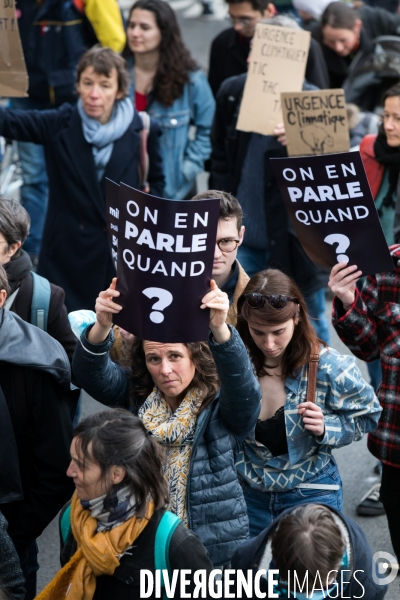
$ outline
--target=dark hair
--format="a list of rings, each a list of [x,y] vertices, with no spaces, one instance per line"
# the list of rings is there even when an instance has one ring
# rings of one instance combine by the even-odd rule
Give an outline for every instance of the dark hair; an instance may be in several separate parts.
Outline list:
[[[258,273],[251,278],[238,301],[238,315],[237,328],[245,344],[248,348],[256,370],[257,376],[269,375],[264,366],[265,357],[261,350],[257,347],[251,336],[248,325],[248,320],[261,325],[280,324],[292,319],[298,319],[298,324],[294,329],[293,337],[284,352],[282,363],[282,377],[295,377],[301,367],[308,363],[315,346],[319,342],[314,329],[308,318],[306,304],[300,290],[294,281],[282,272],[275,269],[268,269]],[[258,293],[266,295],[284,295],[296,298],[296,302],[289,301],[285,308],[274,308],[267,301],[262,308],[255,309],[250,307],[244,296],[250,293]]]
[[[128,95],[129,85],[129,75],[124,58],[109,48],[101,46],[97,44],[82,55],[77,66],[77,82],[79,83],[83,71],[89,67],[92,67],[95,73],[109,78],[113,69],[116,69],[118,84],[118,92],[121,92],[124,98]]]
[[[320,31],[322,31],[327,25],[335,29],[344,29],[353,30],[355,26],[356,21],[359,17],[358,13],[353,8],[341,1],[336,1],[330,3],[325,9],[320,18]]]
[[[305,504],[297,507],[280,519],[278,527],[273,533],[271,548],[273,558],[281,577],[293,583],[295,571],[299,582],[307,578],[308,586],[307,593],[311,590],[316,577],[320,575],[322,582],[326,582],[329,572],[338,568],[345,549],[345,545],[339,525],[335,521],[331,510],[326,506],[314,504]],[[291,577],[285,578],[289,572]]]
[[[159,50],[159,61],[157,71],[153,83],[153,90],[154,96],[158,101],[166,106],[171,106],[175,100],[182,96],[185,84],[189,82],[189,73],[198,69],[198,65],[192,58],[189,51],[183,43],[176,15],[168,3],[163,0],[139,0],[134,3],[129,12],[128,23],[134,9],[139,9],[149,11],[155,15],[156,22],[161,34],[161,40]],[[123,52],[124,57],[132,56],[132,52],[127,43]]]
[[[104,505],[114,490],[126,485],[131,485],[136,501],[136,512],[138,516],[143,516],[146,511],[146,505],[149,495],[154,503],[155,510],[164,506],[168,501],[168,489],[166,481],[163,475],[162,462],[162,449],[147,431],[142,421],[136,416],[126,410],[120,409],[114,409],[93,414],[84,419],[76,428],[74,432],[83,460],[93,461],[100,467],[102,479],[106,482],[107,492]],[[123,482],[115,486],[109,481],[110,468],[115,465],[124,468],[126,472]]]
[[[248,1],[251,5],[253,9],[254,10],[259,11],[262,15],[264,12],[268,6],[268,5],[272,3],[268,0],[249,0]],[[227,5],[234,4],[244,4],[247,0],[227,0],[225,1],[229,4]]]
[[[182,344],[188,349],[192,361],[195,367],[195,374],[191,382],[186,391],[194,388],[199,390],[202,396],[202,403],[199,413],[213,400],[218,390],[220,385],[215,363],[209,347],[206,342],[194,342]],[[154,383],[146,365],[145,354],[143,344],[143,340],[135,337],[128,355],[122,363],[129,368],[131,383],[131,400],[136,409],[142,404],[150,394],[154,387]]]
[[[6,240],[8,246],[19,242],[23,243],[26,239],[29,233],[31,221],[28,213],[18,200],[11,198],[0,197],[0,232]],[[19,251],[12,256],[15,258],[20,255]]]
[[[236,198],[231,194],[227,192],[216,190],[209,190],[193,196],[192,200],[211,199],[216,198],[220,200],[219,219],[222,220],[236,219],[238,232],[242,228],[243,212],[241,206]]]
[[[5,270],[0,264],[0,290],[5,290],[7,294],[8,297],[10,293],[10,287],[8,281],[7,275]]]
[[[384,92],[382,99],[382,103],[384,104],[387,98],[394,97],[400,97],[400,83],[397,83]]]

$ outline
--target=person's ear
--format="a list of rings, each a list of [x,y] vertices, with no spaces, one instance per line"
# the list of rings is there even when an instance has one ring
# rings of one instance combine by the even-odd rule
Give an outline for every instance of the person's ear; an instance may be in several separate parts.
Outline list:
[[[245,231],[245,227],[243,225],[240,229],[239,234],[239,247],[242,244]]]
[[[121,483],[125,477],[126,473],[126,470],[122,466],[114,465],[111,468],[111,480],[113,485],[115,485]]]
[[[122,91],[118,91],[116,95],[116,100],[120,100],[124,97],[124,93]]]
[[[0,308],[2,308],[5,302],[7,297],[7,293],[6,290],[2,289],[0,291]]]
[[[269,2],[267,6],[262,13],[262,18],[271,18],[276,15],[276,10],[274,4]]]
[[[7,255],[9,256],[10,260],[14,254],[18,251],[22,244],[21,241],[19,241],[9,245],[8,248]]]
[[[361,19],[356,19],[356,21],[353,30],[357,36],[359,38],[362,27],[362,23]]]

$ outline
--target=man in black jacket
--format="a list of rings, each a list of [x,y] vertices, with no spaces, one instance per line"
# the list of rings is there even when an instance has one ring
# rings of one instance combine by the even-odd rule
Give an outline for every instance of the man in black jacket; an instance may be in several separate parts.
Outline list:
[[[229,8],[229,13],[233,26],[223,31],[213,40],[210,53],[209,76],[209,82],[215,97],[221,85],[227,78],[245,73],[247,69],[247,60],[249,55],[251,42],[257,22],[264,18],[271,18],[277,13],[274,4],[265,0],[227,0]],[[305,75],[306,80],[321,89],[329,87],[329,80],[321,48],[318,42],[311,40]]]
[[[256,272],[269,267],[277,268],[292,276],[302,290],[307,302],[309,314],[317,320],[313,322],[319,337],[329,343],[329,330],[325,314],[325,301],[324,290],[328,277],[313,264],[304,251],[290,224],[285,206],[270,164],[270,158],[286,157],[286,148],[273,136],[267,136],[235,130],[247,74],[227,79],[222,85],[217,97],[216,111],[211,134],[212,151],[211,160],[210,188],[229,192],[238,198],[244,213],[244,224],[246,228],[246,241],[238,248],[238,258],[246,273],[251,276]]]
[[[257,571],[265,573],[258,579],[260,592],[265,598],[274,597],[311,597],[311,590],[313,598],[364,598],[370,600],[381,600],[385,596],[388,586],[377,582],[376,573],[371,573],[374,567],[371,550],[362,529],[348,517],[328,506],[316,504],[304,504],[286,511],[268,528],[254,538],[243,543],[232,558],[232,569],[241,570],[246,574],[250,569],[255,578]],[[274,596],[269,594],[268,577],[275,579]],[[245,599],[260,597],[256,589],[251,596],[244,594]]]
[[[9,524],[8,532],[16,548],[27,583],[26,600],[34,599],[36,592],[37,551],[36,540],[72,494],[73,486],[65,473],[70,460],[69,450],[72,437],[72,417],[80,390],[71,390],[69,360],[62,346],[45,332],[27,323],[11,312],[2,308],[8,291],[8,284],[4,269],[0,267],[0,507]]]

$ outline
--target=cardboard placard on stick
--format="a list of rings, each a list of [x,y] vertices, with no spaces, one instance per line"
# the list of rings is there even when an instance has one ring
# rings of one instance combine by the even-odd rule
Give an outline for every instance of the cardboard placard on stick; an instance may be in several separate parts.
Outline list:
[[[287,143],[287,149],[289,156],[319,155],[323,154],[349,151],[350,147],[348,124],[344,91],[340,89],[324,89],[326,90],[295,92],[281,92],[281,103]]]
[[[330,155],[277,159],[271,159],[271,163],[292,224],[305,251],[316,265],[330,270],[337,262],[347,262],[351,265],[357,265],[364,276],[394,270],[394,265],[382,229],[359,152],[349,152]]]
[[[299,29],[295,29],[257,23],[253,39],[248,72],[237,124],[237,129],[244,131],[256,132],[264,135],[272,135],[275,128],[282,120],[280,97],[281,92],[298,91],[302,89],[310,41],[310,32]]]
[[[112,260],[116,271],[117,271],[118,248],[119,228],[119,193],[120,185],[111,180],[106,177],[106,217],[108,237]]]
[[[0,0],[0,96],[7,97],[27,97],[28,79],[19,33],[17,19],[15,13],[15,4],[14,0]]]
[[[110,216],[107,220],[113,257],[117,248],[117,288],[121,294],[117,301],[125,308],[114,318],[114,322],[131,333],[143,339],[161,342],[193,342],[206,340],[208,336],[210,311],[200,308],[202,298],[209,291],[219,214],[219,199],[179,202],[158,198],[134,189],[122,183],[118,185],[110,181],[107,186],[107,205]]]

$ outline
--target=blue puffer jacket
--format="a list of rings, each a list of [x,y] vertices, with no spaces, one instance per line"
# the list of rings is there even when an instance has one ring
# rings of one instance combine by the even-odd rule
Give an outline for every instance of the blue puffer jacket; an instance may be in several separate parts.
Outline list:
[[[219,392],[215,398],[199,416],[196,425],[187,489],[187,506],[190,528],[204,544],[214,565],[225,565],[229,563],[234,552],[248,536],[248,516],[242,490],[237,478],[235,468],[235,452],[246,437],[254,437],[254,430],[260,409],[261,391],[252,369],[247,352],[236,330],[231,328],[232,338],[224,344],[217,344],[210,338],[209,343],[217,368],[221,385]],[[94,345],[87,340],[86,329],[75,351],[72,367],[75,379],[90,395],[108,406],[123,407],[133,411],[132,404],[129,400],[130,384],[128,374],[121,366],[111,361],[108,352],[113,342],[113,332],[102,344]]]

